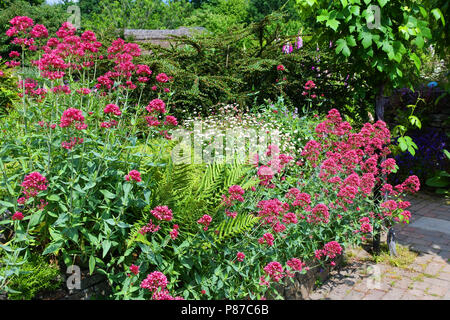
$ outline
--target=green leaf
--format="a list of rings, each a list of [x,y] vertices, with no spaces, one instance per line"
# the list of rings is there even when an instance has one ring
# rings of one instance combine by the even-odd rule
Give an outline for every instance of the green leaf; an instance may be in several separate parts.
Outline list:
[[[310,6],[312,6],[317,3],[317,0],[306,0],[306,3]],[[298,1],[300,0],[296,0]]]
[[[14,207],[14,204],[4,201],[0,201],[0,205],[2,206],[9,207]]]
[[[89,259],[89,269],[90,275],[92,275],[94,271],[96,262],[95,259],[95,258],[92,254]]]
[[[419,57],[414,53],[411,53],[410,56],[410,58],[414,63],[418,71],[420,71],[421,67],[421,61]]]
[[[59,242],[53,242],[49,244],[43,252],[42,255],[44,255],[56,252],[58,250],[62,247],[63,243],[62,241],[57,241]]]
[[[0,248],[8,252],[12,252],[15,251],[8,246],[0,244]]]
[[[104,195],[105,199],[115,199],[116,197],[117,196],[107,190],[103,189],[99,191]]]
[[[364,48],[365,49],[366,49],[372,45],[372,41],[373,37],[371,33],[367,32],[360,32],[358,36],[358,40],[362,40],[361,42]]]
[[[349,57],[350,55],[350,50],[345,39],[338,39],[336,42],[337,46],[336,49],[336,53],[341,53],[341,51],[344,56]]]
[[[399,146],[403,153],[404,152],[408,149],[408,147],[407,143],[404,137],[400,137],[398,140]]]
[[[440,188],[444,188],[449,186],[450,184],[450,179],[447,178],[447,177],[439,175],[428,179],[426,180],[426,184],[431,187]]]
[[[349,35],[351,36],[347,36],[346,39],[348,46],[352,47],[356,46],[356,41],[353,35]]]
[[[417,117],[413,115],[411,116],[409,116],[409,120],[411,124],[417,126],[420,130],[421,128],[421,122],[418,117]]]
[[[440,9],[439,8],[435,8],[431,10],[431,12],[435,18],[437,20],[441,19],[441,21],[444,27],[445,25],[445,20],[443,15]]]
[[[424,40],[421,34],[418,34],[413,42],[417,45],[417,47],[421,49],[422,47],[423,49],[424,44]]]
[[[443,152],[445,156],[449,159],[450,159],[450,152],[448,150],[444,149],[443,148]]]
[[[389,0],[378,0],[378,4],[379,3],[381,7],[384,7]]]
[[[32,214],[29,223],[29,228],[31,228],[39,224],[43,215],[43,211],[41,210],[38,211]]]
[[[62,232],[62,234],[66,236],[69,239],[76,243],[78,243],[78,237],[79,237],[78,233],[78,229],[73,227],[69,228],[65,228]]]
[[[103,254],[103,258],[104,258],[110,249],[111,247],[111,241],[107,240],[106,240],[102,242]]]
[[[61,200],[61,198],[57,195],[53,194],[47,197],[48,202],[49,201],[57,202]]]
[[[331,20],[327,20],[326,25],[326,26],[330,27],[335,31],[336,31],[340,23],[338,20],[334,19],[329,19]]]
[[[429,15],[428,14],[425,8],[421,6],[420,5],[419,9],[423,17],[425,18]]]
[[[350,6],[349,9],[349,10],[353,15],[358,16],[360,15],[360,7],[356,5],[352,5],[354,6]]]

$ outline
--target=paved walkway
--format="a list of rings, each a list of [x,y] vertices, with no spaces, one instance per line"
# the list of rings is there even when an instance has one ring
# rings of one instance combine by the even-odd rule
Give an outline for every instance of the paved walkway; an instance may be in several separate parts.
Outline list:
[[[406,199],[413,204],[410,208],[412,219],[410,225],[396,226],[397,242],[414,252],[402,251],[411,258],[409,262],[399,265],[385,259],[381,262],[375,263],[369,254],[363,248],[356,248],[349,251],[347,264],[339,270],[333,271],[329,279],[325,282],[310,295],[310,299],[315,300],[321,299],[344,300],[450,300],[450,201],[422,193]]]

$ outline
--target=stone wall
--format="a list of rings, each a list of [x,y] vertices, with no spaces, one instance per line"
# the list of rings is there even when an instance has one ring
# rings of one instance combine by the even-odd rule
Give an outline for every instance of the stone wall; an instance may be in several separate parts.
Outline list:
[[[177,29],[159,30],[132,29],[124,29],[124,35],[126,38],[131,37],[134,41],[142,43],[149,43],[157,45],[164,47],[170,47],[173,42],[171,39],[174,36],[186,36],[190,37],[194,35],[206,32],[206,28],[196,27],[189,28],[183,27]]]

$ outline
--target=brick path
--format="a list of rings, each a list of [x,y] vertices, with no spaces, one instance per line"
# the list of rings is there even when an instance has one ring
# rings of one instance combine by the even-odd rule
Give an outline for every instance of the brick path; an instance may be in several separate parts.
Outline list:
[[[413,263],[406,267],[395,267],[385,263],[376,263],[370,260],[370,255],[361,248],[351,249],[347,264],[339,270],[333,271],[328,279],[308,297],[313,300],[323,299],[342,300],[450,300],[450,201],[422,193],[406,199],[412,203],[410,210],[412,214],[412,220],[410,224],[396,227],[397,243],[409,247],[409,249],[418,253]]]

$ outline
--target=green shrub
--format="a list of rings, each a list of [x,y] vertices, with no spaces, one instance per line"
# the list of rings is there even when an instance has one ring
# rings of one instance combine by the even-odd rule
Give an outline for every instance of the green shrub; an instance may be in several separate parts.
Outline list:
[[[39,255],[33,255],[28,261],[21,266],[21,268],[24,273],[18,276],[14,276],[11,280],[9,287],[19,293],[9,293],[8,299],[19,300],[30,300],[39,292],[45,290],[56,290],[61,284],[60,272],[58,267],[45,261],[43,257]]]

